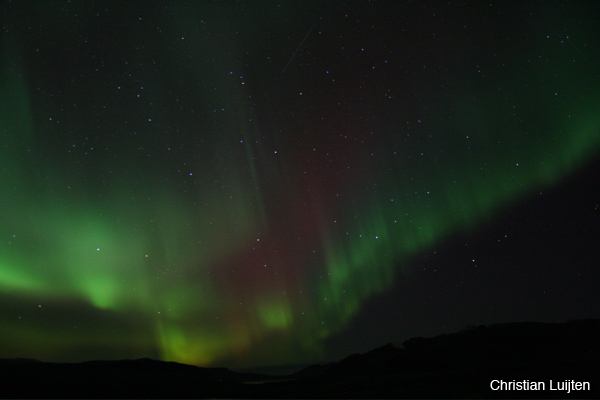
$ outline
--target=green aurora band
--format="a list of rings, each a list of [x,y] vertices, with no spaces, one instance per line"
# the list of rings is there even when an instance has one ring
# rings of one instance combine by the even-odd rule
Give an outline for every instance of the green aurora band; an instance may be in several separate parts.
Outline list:
[[[217,89],[208,94],[199,86],[197,101],[212,101],[236,112],[211,127],[219,133],[205,140],[184,132],[196,130],[165,112],[147,125],[148,135],[108,149],[102,136],[107,129],[124,136],[144,128],[123,128],[93,119],[99,103],[66,89],[72,100],[53,102],[53,97],[35,90],[39,82],[18,44],[4,38],[0,68],[0,273],[0,341],[3,357],[32,356],[49,360],[149,356],[201,365],[228,363],[234,365],[316,359],[323,355],[322,342],[343,330],[365,301],[390,287],[410,258],[455,234],[472,229],[493,218],[499,210],[556,183],[598,155],[600,143],[600,103],[598,82],[587,79],[599,66],[599,60],[576,49],[577,63],[541,36],[522,53],[539,49],[553,64],[508,65],[490,73],[492,83],[474,82],[457,73],[454,86],[463,86],[411,128],[432,133],[446,151],[429,154],[426,144],[404,135],[406,129],[379,114],[381,130],[399,131],[397,144],[370,138],[382,158],[373,162],[367,154],[350,157],[352,168],[333,188],[324,188],[319,179],[305,180],[297,159],[311,156],[310,147],[286,158],[273,157],[273,147],[285,156],[295,147],[280,136],[266,140],[261,128],[247,122],[258,117],[239,85],[234,87],[220,71],[236,63],[234,55],[200,77],[200,64],[183,70],[190,81],[216,81]],[[170,108],[170,76],[147,75],[151,83],[144,89],[155,110]],[[171,28],[184,27],[187,41],[198,43],[198,52],[215,48],[184,10],[179,10]],[[152,146],[164,131],[154,126],[169,126],[173,144],[180,138],[191,161],[181,164],[183,157],[155,156],[170,140]],[[331,127],[307,123],[298,129],[315,131],[326,137]],[[220,45],[233,55],[241,45],[226,40]],[[130,120],[148,118],[134,105]],[[242,137],[246,140],[234,151],[227,150]],[[89,163],[81,162],[83,151],[91,152]],[[164,170],[185,176],[183,183]],[[109,119],[126,118],[116,110]],[[432,88],[424,89],[424,96],[436,94]],[[178,52],[165,44],[164,53]],[[316,169],[327,169],[325,160]]]

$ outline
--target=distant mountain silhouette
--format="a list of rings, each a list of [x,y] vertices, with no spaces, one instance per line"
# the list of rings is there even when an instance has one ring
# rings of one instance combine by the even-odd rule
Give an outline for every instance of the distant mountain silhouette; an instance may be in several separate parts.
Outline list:
[[[261,375],[254,374],[236,373],[224,368],[202,368],[183,364],[147,359],[104,361],[91,361],[79,363],[49,363],[24,359],[0,360],[0,397],[21,397],[82,397],[87,398],[112,397],[201,397],[230,396],[241,391],[231,391],[243,382],[263,379]]]
[[[80,363],[49,363],[26,359],[0,360],[0,396],[14,398],[47,397],[122,398],[132,397],[259,398],[273,397],[282,398],[312,397],[331,398],[383,397],[439,398],[526,397],[554,398],[575,397],[598,398],[600,347],[600,320],[581,320],[562,323],[514,323],[475,327],[455,333],[428,338],[412,338],[399,347],[389,344],[366,353],[351,355],[339,361],[328,364],[311,366],[287,376],[273,376],[236,372],[223,368],[203,368],[176,363],[148,359],[109,361],[92,361]],[[591,382],[591,391],[566,394],[562,392],[538,391],[501,392],[489,389],[491,379],[543,381],[572,379]]]
[[[389,344],[366,353],[352,355],[338,362],[320,366],[312,366],[296,372],[299,393],[327,397],[511,397],[566,397],[565,393],[539,392],[495,392],[490,389],[491,379],[543,381],[572,379],[591,382],[591,391],[575,393],[569,396],[597,398],[600,393],[595,386],[600,385],[600,370],[597,366],[600,355],[600,320],[580,320],[563,323],[514,323],[475,327],[456,333],[427,338],[415,338],[408,340],[400,348]]]

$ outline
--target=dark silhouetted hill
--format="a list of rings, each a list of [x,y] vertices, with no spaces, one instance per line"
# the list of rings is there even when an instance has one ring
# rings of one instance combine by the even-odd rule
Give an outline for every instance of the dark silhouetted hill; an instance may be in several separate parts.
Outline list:
[[[600,357],[600,320],[582,320],[563,323],[514,323],[475,327],[456,333],[427,338],[414,338],[407,341],[400,348],[390,344],[363,354],[352,355],[336,363],[308,367],[294,374],[299,385],[298,392],[305,396],[320,395],[327,397],[502,397],[565,397],[565,393],[539,392],[492,392],[489,387],[491,379],[540,381],[572,379],[592,382],[592,391],[569,395],[583,397],[598,397],[599,392],[594,388],[599,384],[600,371],[596,366]]]
[[[49,363],[32,360],[0,360],[0,396],[7,398],[45,398],[50,397],[113,398],[136,397],[215,397],[232,396],[242,391],[236,388],[245,381],[263,379],[260,375],[233,372],[224,368],[203,368],[182,364],[148,359],[105,361],[91,361],[80,363]]]
[[[600,320],[580,320],[561,323],[514,323],[475,327],[455,333],[428,338],[412,338],[399,347],[389,344],[363,354],[355,354],[333,363],[308,367],[285,377],[236,372],[223,368],[205,368],[148,359],[112,361],[93,361],[81,363],[47,363],[28,359],[0,360],[0,396],[7,398],[55,397],[78,398],[174,398],[269,398],[358,398],[362,397],[459,398],[526,398],[530,397],[547,398],[581,397],[598,398],[600,346]],[[493,392],[489,386],[491,379],[542,381],[572,379],[591,382],[592,391],[567,394],[560,392]]]

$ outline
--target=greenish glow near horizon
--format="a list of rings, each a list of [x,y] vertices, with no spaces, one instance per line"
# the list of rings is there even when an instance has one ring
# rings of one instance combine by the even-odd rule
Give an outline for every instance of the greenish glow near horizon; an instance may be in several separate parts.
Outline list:
[[[422,144],[418,135],[404,135],[404,127],[380,117],[384,138],[372,145],[383,160],[374,161],[345,144],[333,146],[358,173],[346,182],[325,155],[316,160],[315,172],[298,161],[313,158],[318,146],[305,146],[303,135],[313,133],[324,147],[344,134],[359,135],[351,123],[334,128],[317,118],[286,127],[279,120],[250,124],[264,114],[244,90],[246,74],[236,73],[234,84],[228,70],[243,69],[242,52],[231,39],[215,44],[183,7],[164,21],[164,31],[174,34],[187,27],[186,43],[158,44],[170,74],[156,75],[144,70],[154,81],[140,89],[137,81],[123,112],[116,106],[105,117],[93,119],[105,103],[118,102],[111,95],[89,93],[90,100],[66,87],[65,99],[57,99],[37,89],[40,79],[16,40],[3,39],[0,75],[0,295],[17,305],[0,318],[0,344],[9,349],[5,356],[69,358],[96,356],[111,348],[126,356],[150,355],[191,364],[278,362],[277,355],[254,358],[253,349],[268,349],[273,341],[294,344],[298,361],[320,356],[323,341],[344,330],[368,299],[389,289],[411,258],[453,235],[479,227],[502,210],[542,189],[554,185],[597,157],[600,146],[600,99],[587,77],[600,61],[596,56],[576,65],[566,56],[550,71],[539,74],[535,67],[507,66],[490,74],[504,91],[457,76],[465,89],[418,122],[440,145]],[[170,60],[188,41],[197,44],[192,61]],[[53,326],[38,315],[54,310],[62,319]],[[218,54],[216,65],[204,63],[204,53]],[[193,109],[186,121],[172,108]],[[111,84],[111,92],[124,91],[125,83]],[[39,313],[22,319],[25,306]],[[179,85],[187,103],[172,94]],[[135,93],[150,99],[138,107]],[[534,42],[532,49],[546,49],[545,42]],[[498,111],[502,109],[520,113],[517,118]],[[410,111],[399,108],[396,112],[412,119]],[[562,89],[547,89],[546,78]],[[126,65],[148,61],[140,55]],[[446,150],[430,157],[428,148]],[[232,28],[218,26],[222,35]],[[555,69],[561,72],[560,79],[553,79]],[[335,206],[327,202],[337,194]]]

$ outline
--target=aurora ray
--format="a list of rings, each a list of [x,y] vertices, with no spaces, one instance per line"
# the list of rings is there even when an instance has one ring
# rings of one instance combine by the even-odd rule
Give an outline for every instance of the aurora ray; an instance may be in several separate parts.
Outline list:
[[[2,3],[2,41],[0,65],[0,311],[1,356],[70,359],[149,356],[201,365],[300,362],[328,357],[324,342],[347,328],[366,301],[388,290],[411,258],[462,232],[472,230],[527,196],[554,186],[598,157],[600,142],[600,101],[596,76],[599,65],[595,6],[546,6],[531,26],[524,18],[536,5],[515,6],[507,22],[494,19],[511,6],[497,6],[483,21],[450,7],[435,11],[457,25],[428,20],[422,27],[402,17],[406,30],[400,40],[396,24],[383,17],[397,6],[353,5],[352,24],[336,4],[268,5],[260,13],[245,4],[171,3],[142,9],[128,4],[93,5],[78,1],[59,7],[43,3],[24,4]],[[410,4],[411,13],[426,12],[432,5]],[[547,26],[561,26],[559,33],[540,34]],[[304,46],[289,58],[300,39]]]

